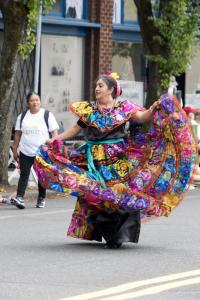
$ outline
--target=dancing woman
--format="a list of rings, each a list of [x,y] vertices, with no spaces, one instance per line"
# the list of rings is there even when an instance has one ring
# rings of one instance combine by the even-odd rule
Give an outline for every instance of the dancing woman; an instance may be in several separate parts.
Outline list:
[[[45,187],[78,197],[76,205],[68,231],[68,235],[82,239],[102,241],[102,237],[106,241],[105,248],[118,248],[125,242],[138,242],[140,231],[140,219],[145,217],[160,216],[168,216],[173,209],[178,205],[189,186],[195,165],[196,155],[196,145],[193,137],[190,132],[187,118],[176,100],[164,95],[147,110],[129,101],[118,101],[117,97],[121,95],[121,89],[116,77],[111,74],[105,74],[98,79],[95,90],[96,102],[78,102],[70,104],[69,108],[79,119],[75,125],[39,149],[35,162],[35,168],[41,184]],[[86,142],[80,146],[70,150],[62,142],[78,135],[83,130]],[[151,121],[151,125],[147,131],[137,130],[134,135],[134,129],[128,134],[125,129],[126,123],[134,121],[142,123]]]

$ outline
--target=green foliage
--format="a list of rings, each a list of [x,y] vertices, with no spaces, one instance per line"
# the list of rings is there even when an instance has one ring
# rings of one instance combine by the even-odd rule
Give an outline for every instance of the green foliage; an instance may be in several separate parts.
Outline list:
[[[153,61],[158,63],[159,74],[158,75],[161,80],[161,86],[164,91],[168,88],[171,76],[177,76],[185,72],[190,63],[194,53],[194,47],[195,43],[199,42],[198,33],[198,28],[200,20],[200,0],[151,0],[151,13],[144,11],[143,8],[141,12],[148,22],[151,28],[150,31],[147,25],[144,29],[148,32],[144,37],[144,42],[147,46],[148,51],[146,56],[149,61]],[[113,55],[117,54],[124,58],[132,55],[131,43],[124,43],[122,44],[114,42],[113,45]],[[148,0],[142,0],[144,7]],[[143,6],[138,4],[139,8]],[[152,36],[152,31],[155,34]],[[149,41],[145,40],[149,38]]]
[[[193,1],[183,0],[175,1],[169,0],[163,9],[159,11],[160,7],[157,0],[156,6],[153,7],[155,13],[150,18],[153,20],[155,28],[157,29],[158,34],[153,37],[153,42],[159,46],[159,54],[151,54],[147,56],[148,59],[159,63],[159,70],[161,78],[161,84],[164,89],[168,87],[169,82],[171,75],[179,75],[185,71],[190,63],[193,53],[194,44],[197,40],[198,28],[200,17],[200,1]],[[159,1],[161,4],[162,0]]]
[[[44,14],[48,12],[56,1],[57,0],[40,0],[42,1],[36,0],[21,0],[21,3],[27,8],[28,14],[28,21],[26,26],[24,38],[21,44],[20,43],[18,49],[19,53],[23,59],[26,59],[30,53],[31,53],[34,48],[36,41],[36,28],[38,21],[38,20],[40,13]],[[40,7],[41,5],[42,9],[42,12],[41,12]]]

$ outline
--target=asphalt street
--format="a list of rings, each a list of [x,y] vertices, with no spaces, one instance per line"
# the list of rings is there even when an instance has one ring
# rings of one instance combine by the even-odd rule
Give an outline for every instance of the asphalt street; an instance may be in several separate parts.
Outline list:
[[[75,199],[62,197],[50,198],[45,209],[35,209],[33,198],[28,202],[25,210],[19,210],[12,206],[0,205],[0,300],[58,300],[62,299],[73,300],[95,299],[102,300],[144,299],[151,300],[200,300],[200,292],[200,190],[196,189],[189,192],[186,198],[169,218],[160,218],[142,224],[142,229],[139,244],[126,244],[121,249],[113,250],[103,248],[103,243],[90,242],[74,239],[66,236],[66,231],[75,203]]]

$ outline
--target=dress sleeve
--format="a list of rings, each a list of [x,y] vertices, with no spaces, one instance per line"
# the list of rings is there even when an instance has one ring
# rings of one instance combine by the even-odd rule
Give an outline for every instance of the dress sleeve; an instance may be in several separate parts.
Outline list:
[[[21,113],[17,118],[17,120],[15,126],[15,132],[16,130],[20,131],[21,130],[20,125]]]
[[[49,113],[49,118],[48,122],[49,126],[49,131],[51,132],[55,130],[58,130],[59,128],[59,126],[56,120],[54,115],[50,112]]]
[[[104,113],[98,110],[95,103],[91,102],[92,103],[81,101],[83,102],[75,102],[68,105],[69,109],[83,122],[77,123],[80,127],[85,128],[88,126],[92,126],[98,128],[99,131],[104,132],[109,131],[125,123],[132,118],[133,114],[140,110],[146,110],[140,106],[129,101],[125,100],[126,101],[119,102],[109,111]]]
[[[89,103],[85,101],[79,101],[81,102],[76,102],[68,104],[68,106],[69,110],[73,112],[73,113],[81,118],[88,119],[91,114],[92,114],[93,110],[92,105]]]

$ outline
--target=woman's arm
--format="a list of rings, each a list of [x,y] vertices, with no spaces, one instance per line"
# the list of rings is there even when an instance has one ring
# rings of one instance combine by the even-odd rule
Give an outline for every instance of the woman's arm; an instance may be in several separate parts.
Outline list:
[[[143,111],[138,111],[133,115],[133,119],[134,119],[143,123],[143,122],[147,122],[147,121],[151,120],[153,111],[158,108],[160,103],[159,100],[155,102],[154,102],[152,106],[147,110]]]
[[[21,132],[20,130],[16,130],[14,135],[14,139],[13,146],[12,145],[14,159],[17,161],[18,157],[18,150],[17,152],[19,144],[21,137]]]
[[[53,137],[53,141],[55,138],[61,138],[59,139],[64,140],[72,138],[81,132],[82,128],[77,124],[72,127],[68,129],[59,135],[57,135],[54,139]]]

